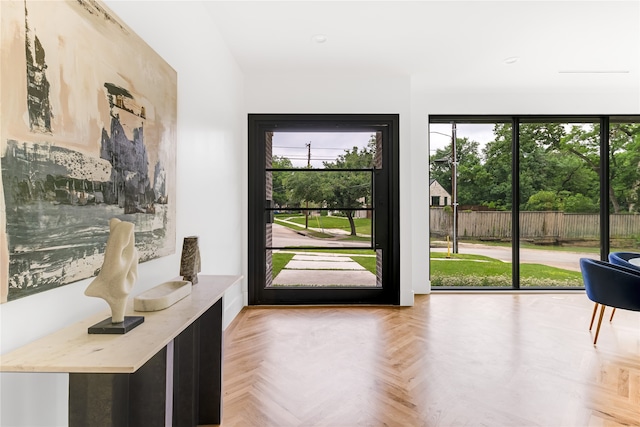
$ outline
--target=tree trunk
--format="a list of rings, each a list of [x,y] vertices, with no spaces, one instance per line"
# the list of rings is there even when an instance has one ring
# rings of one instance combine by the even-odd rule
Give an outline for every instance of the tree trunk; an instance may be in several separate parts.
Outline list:
[[[628,209],[629,213],[636,213],[636,205],[638,201],[638,196],[640,193],[640,179],[636,179],[631,186],[632,192],[629,199],[628,204],[629,205]],[[636,176],[640,177],[640,162],[636,169]]]
[[[610,183],[609,188],[609,195],[613,208],[615,214],[619,213],[620,209],[619,203],[616,196],[615,195],[613,188]]]
[[[347,218],[348,218],[351,230],[351,236],[356,236],[356,229],[353,217],[353,213],[352,211],[348,211],[347,214]]]

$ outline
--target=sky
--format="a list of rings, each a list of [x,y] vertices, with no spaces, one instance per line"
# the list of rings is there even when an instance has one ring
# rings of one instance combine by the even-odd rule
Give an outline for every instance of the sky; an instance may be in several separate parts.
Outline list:
[[[275,132],[273,138],[273,156],[288,157],[292,162],[293,166],[297,168],[303,168],[307,166],[309,152],[306,144],[311,144],[311,165],[315,168],[322,168],[322,161],[334,161],[340,155],[356,146],[360,149],[366,147],[371,136],[371,132]],[[462,138],[466,137],[481,144],[480,149],[488,142],[493,140],[493,124],[457,124],[457,137]],[[429,130],[430,155],[434,154],[437,149],[442,149],[450,143],[452,130],[450,124],[431,124]]]
[[[475,141],[480,144],[479,149],[481,152],[485,144],[495,139],[493,133],[494,124],[463,124],[457,123],[456,128],[457,138],[460,139],[466,137],[471,141]],[[452,128],[451,124],[430,124],[429,129],[429,133],[430,145],[429,149],[430,155],[434,155],[437,149],[442,149],[449,145],[451,140]],[[446,134],[446,136],[441,134]]]
[[[311,165],[315,168],[322,168],[322,161],[335,161],[338,156],[345,153],[345,150],[350,150],[355,146],[360,149],[366,147],[372,133],[367,132],[274,132],[272,144],[274,156],[288,157],[295,168],[304,168],[307,166],[308,152],[307,144],[311,144],[310,155],[311,153]]]

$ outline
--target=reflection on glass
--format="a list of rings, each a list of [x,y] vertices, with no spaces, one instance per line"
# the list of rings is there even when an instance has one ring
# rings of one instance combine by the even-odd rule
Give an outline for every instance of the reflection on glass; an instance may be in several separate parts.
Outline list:
[[[629,123],[611,123],[609,136],[610,158],[610,183],[609,200],[610,248],[611,252],[621,251],[632,252],[640,252],[640,123],[636,122]]]
[[[487,124],[458,124],[455,129],[456,141],[454,154],[452,141],[453,129],[451,124],[430,124],[430,224],[431,248],[430,277],[432,286],[459,287],[512,287],[511,257],[511,125],[503,123]],[[452,206],[454,189],[451,182],[456,182],[455,190],[458,207],[455,229]],[[454,253],[453,241],[455,236],[458,243],[458,252]],[[457,159],[457,168],[453,168],[453,159]],[[456,171],[457,175],[455,181],[453,175]]]
[[[579,257],[599,257],[599,126],[593,123],[524,123],[520,128],[520,287],[583,287],[579,264]]]

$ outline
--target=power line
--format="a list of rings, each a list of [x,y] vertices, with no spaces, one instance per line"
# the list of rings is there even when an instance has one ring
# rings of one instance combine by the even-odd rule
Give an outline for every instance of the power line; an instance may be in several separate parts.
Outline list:
[[[348,150],[347,148],[341,147],[314,147],[314,150]],[[272,148],[281,148],[296,149],[303,150],[307,149],[306,145],[305,143],[305,147],[284,146],[273,145]],[[365,148],[363,147],[358,147],[361,148]]]
[[[334,157],[317,157],[313,156],[312,155],[311,160],[336,160],[336,158]],[[307,156],[302,157],[300,156],[295,156],[290,157],[284,157],[290,160],[306,160],[308,159]]]

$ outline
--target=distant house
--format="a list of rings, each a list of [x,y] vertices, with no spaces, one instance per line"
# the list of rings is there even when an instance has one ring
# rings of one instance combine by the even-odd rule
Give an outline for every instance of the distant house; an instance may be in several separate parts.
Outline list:
[[[438,181],[434,179],[430,179],[429,194],[430,192],[430,206],[444,206],[451,205],[451,197],[450,193],[446,191]]]

